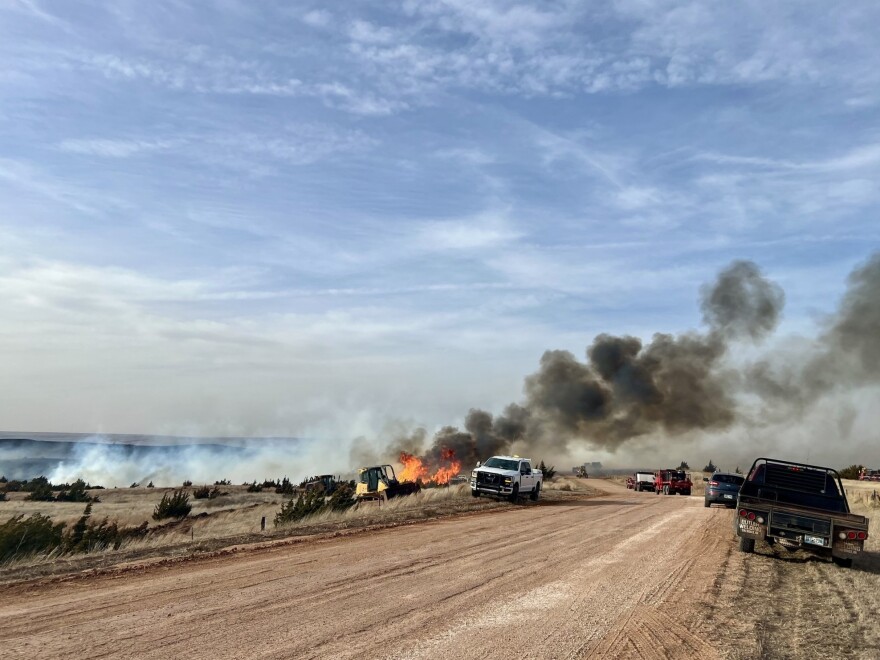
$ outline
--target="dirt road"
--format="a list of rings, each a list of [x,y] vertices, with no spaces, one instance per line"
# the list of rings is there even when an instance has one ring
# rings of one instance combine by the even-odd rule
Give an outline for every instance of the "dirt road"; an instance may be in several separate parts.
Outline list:
[[[861,604],[848,581],[880,594],[877,569],[847,571],[819,562],[775,559],[735,552],[730,531],[731,511],[703,508],[701,499],[630,492],[610,482],[603,497],[505,511],[162,567],[116,576],[11,588],[0,602],[0,645],[4,658],[172,658],[615,658],[880,657],[876,619],[877,599]],[[785,571],[798,572],[799,587],[789,588]],[[834,627],[834,640],[828,638],[827,625]],[[784,598],[769,598],[775,587]]]

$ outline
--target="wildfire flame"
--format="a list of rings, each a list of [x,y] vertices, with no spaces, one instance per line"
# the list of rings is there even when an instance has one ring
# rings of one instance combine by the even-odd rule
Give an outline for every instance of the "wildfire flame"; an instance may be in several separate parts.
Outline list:
[[[448,484],[451,478],[459,474],[461,467],[461,462],[456,460],[454,451],[450,449],[441,449],[440,459],[444,464],[437,467],[436,471],[432,474],[422,459],[406,452],[401,452],[399,459],[404,467],[400,474],[400,481],[412,481],[433,482],[439,485]]]
[[[411,481],[409,482],[425,481],[428,474],[428,469],[419,458],[406,452],[401,452],[399,459],[404,467],[399,476],[400,482]]]

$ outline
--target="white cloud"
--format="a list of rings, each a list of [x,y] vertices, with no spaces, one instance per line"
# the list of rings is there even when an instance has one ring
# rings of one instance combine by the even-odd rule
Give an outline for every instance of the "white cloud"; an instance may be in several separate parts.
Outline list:
[[[484,214],[473,218],[423,223],[416,232],[416,244],[424,250],[431,251],[462,250],[467,251],[498,247],[517,240],[522,237],[522,233],[512,228],[506,221],[496,214]]]
[[[308,25],[322,28],[330,26],[333,21],[333,15],[328,11],[320,9],[317,9],[306,12],[302,17],[302,21]]]
[[[62,141],[58,146],[60,150],[73,153],[114,158],[124,158],[141,153],[165,150],[176,146],[176,142],[168,140],[132,140],[92,138],[88,139],[70,139]]]

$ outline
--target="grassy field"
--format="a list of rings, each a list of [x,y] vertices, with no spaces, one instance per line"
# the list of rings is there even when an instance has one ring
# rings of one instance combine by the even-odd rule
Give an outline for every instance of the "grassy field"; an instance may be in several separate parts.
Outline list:
[[[286,498],[271,491],[248,493],[246,486],[220,486],[229,494],[210,500],[189,500],[194,505],[188,518],[172,521],[154,521],[151,517],[155,507],[165,494],[175,490],[166,488],[109,489],[89,491],[101,499],[92,506],[92,519],[101,520],[105,517],[122,525],[135,526],[147,521],[150,532],[145,538],[128,540],[117,550],[102,550],[83,555],[64,555],[59,553],[17,558],[0,566],[0,582],[97,567],[152,557],[178,556],[195,552],[214,551],[235,544],[277,540],[288,537],[340,532],[373,526],[392,525],[421,520],[506,508],[515,505],[489,497],[473,498],[467,484],[443,488],[430,488],[410,496],[393,499],[380,506],[378,502],[367,502],[343,511],[324,511],[297,522],[275,528],[273,521]],[[0,523],[13,516],[39,514],[50,516],[54,522],[65,522],[69,529],[82,515],[85,505],[81,503],[31,502],[26,500],[27,493],[10,493],[7,500],[0,503]],[[567,477],[559,477],[547,483],[542,499],[554,500],[586,496],[595,492],[585,481]],[[266,531],[260,530],[263,516],[266,520]],[[531,505],[525,498],[520,505]]]

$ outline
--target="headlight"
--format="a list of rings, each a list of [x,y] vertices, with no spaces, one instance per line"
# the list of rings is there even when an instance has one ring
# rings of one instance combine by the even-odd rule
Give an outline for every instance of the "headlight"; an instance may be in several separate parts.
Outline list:
[[[472,471],[471,476],[472,479],[476,479],[477,475],[477,473],[476,471]]]
[[[505,477],[504,480],[505,484],[508,484],[512,482],[512,478],[510,477]]]

